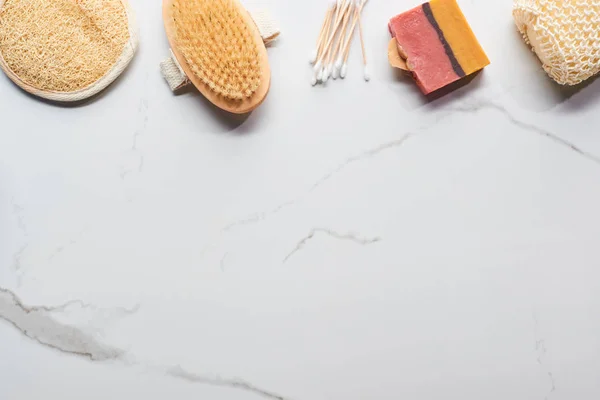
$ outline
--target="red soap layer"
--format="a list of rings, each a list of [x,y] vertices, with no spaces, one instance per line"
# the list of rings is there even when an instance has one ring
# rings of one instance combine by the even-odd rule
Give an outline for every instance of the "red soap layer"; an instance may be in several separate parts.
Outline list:
[[[424,94],[428,94],[459,79],[459,77],[454,70],[436,31],[425,15],[421,6],[419,6],[395,17],[390,20],[389,27],[390,32],[396,39],[406,54],[409,66],[418,85]]]

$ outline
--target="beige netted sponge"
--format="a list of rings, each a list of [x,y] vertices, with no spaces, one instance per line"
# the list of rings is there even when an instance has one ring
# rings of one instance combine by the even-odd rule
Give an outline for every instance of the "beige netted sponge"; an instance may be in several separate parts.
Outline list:
[[[126,0],[0,0],[0,66],[14,82],[31,93],[54,100],[63,101],[76,101],[92,96],[110,84],[124,69],[130,61],[137,46],[137,40],[132,13]]]
[[[560,84],[576,85],[600,72],[600,0],[514,0],[513,15],[517,26],[527,43],[531,45],[533,49],[543,63],[543,67],[548,74]]]
[[[243,19],[242,10],[231,0],[178,0],[173,2],[173,15],[175,22],[175,31],[178,48],[183,55],[194,74],[198,77],[215,92],[229,99],[241,100],[250,97],[259,87],[261,78],[260,57],[257,45],[249,28]]]

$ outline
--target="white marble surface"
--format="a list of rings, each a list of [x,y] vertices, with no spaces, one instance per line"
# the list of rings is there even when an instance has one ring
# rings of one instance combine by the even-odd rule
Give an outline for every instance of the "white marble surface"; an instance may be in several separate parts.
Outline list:
[[[559,400],[599,399],[600,391],[600,80],[574,90],[563,90],[549,80],[517,34],[512,21],[510,1],[460,0],[461,5],[493,64],[468,85],[431,102],[420,95],[413,83],[396,75],[386,64],[387,19],[418,3],[412,0],[371,0],[364,12],[373,81],[364,83],[356,46],[347,80],[313,89],[307,60],[325,8],[325,0],[270,1],[284,29],[281,41],[269,51],[273,74],[271,93],[262,108],[243,120],[216,111],[195,92],[173,97],[159,74],[158,63],[167,53],[159,1],[133,0],[141,31],[141,50],[125,75],[101,96],[79,107],[63,108],[30,98],[0,75],[0,392],[1,400],[63,399],[360,400],[366,399]]]

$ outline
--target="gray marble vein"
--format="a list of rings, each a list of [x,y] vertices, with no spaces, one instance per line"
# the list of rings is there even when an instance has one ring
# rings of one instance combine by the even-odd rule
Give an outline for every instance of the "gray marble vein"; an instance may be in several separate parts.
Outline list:
[[[451,108],[452,111],[471,113],[484,109],[491,109],[500,112],[512,125],[530,132],[543,136],[564,147],[593,162],[600,165],[600,157],[582,149],[573,143],[561,137],[557,134],[533,124],[523,121],[515,116],[505,107],[492,101],[485,99],[480,99],[475,101],[467,103],[464,103],[460,106]]]
[[[548,369],[548,367],[546,364],[547,351],[545,338],[541,337],[539,320],[535,312],[532,316],[533,322],[533,326],[535,342],[536,360],[544,372],[548,377],[550,386],[549,391],[544,398],[546,400],[556,391],[556,383],[554,375],[552,371]]]
[[[28,244],[24,244],[14,253],[13,258],[13,268],[15,272],[20,273],[21,273],[22,267],[22,260],[21,260],[23,255],[27,249],[28,248]]]
[[[303,249],[305,245],[319,233],[323,234],[338,240],[342,240],[351,241],[357,244],[362,245],[367,245],[375,243],[381,241],[381,238],[377,237],[371,238],[364,238],[352,233],[347,233],[343,234],[330,229],[320,228],[316,228],[311,230],[309,234],[300,240],[292,251],[284,258],[283,263],[287,262],[287,261],[299,251]]]
[[[92,308],[97,307],[79,300],[73,300],[57,306],[27,306],[13,291],[0,287],[0,320],[4,320],[13,326],[24,335],[44,346],[66,354],[84,357],[92,361],[116,361],[127,367],[137,366],[165,374],[166,376],[190,382],[240,390],[251,392],[266,398],[278,400],[286,400],[285,397],[256,386],[246,381],[239,379],[212,377],[201,375],[187,371],[178,366],[165,367],[167,366],[150,367],[150,363],[137,360],[122,349],[102,343],[89,334],[80,329],[60,322],[53,318],[51,314],[62,312],[71,307]],[[138,305],[132,309],[118,308],[118,312],[124,314],[132,314],[138,311]]]
[[[141,135],[147,130],[149,118],[148,107],[148,99],[145,93],[141,96],[138,108],[138,116],[140,120],[137,127],[132,136],[132,142],[130,152],[136,156],[137,160],[137,166],[134,168],[129,168],[123,165],[120,175],[122,180],[126,180],[127,176],[134,172],[141,173],[144,167],[145,157],[138,146],[138,141]],[[144,81],[144,91],[147,92],[147,83],[149,75],[147,72]]]
[[[308,193],[312,192],[325,183],[334,176],[339,173],[350,165],[357,162],[376,156],[385,151],[396,148],[401,146],[414,135],[411,133],[406,133],[403,137],[384,143],[353,156],[347,158],[337,166],[314,183],[308,191]]]
[[[12,268],[17,275],[17,281],[19,285],[21,282],[24,271],[23,270],[23,264],[22,259],[29,246],[29,232],[25,222],[23,214],[24,210],[22,206],[15,202],[14,197],[11,200],[12,205],[13,213],[17,221],[17,225],[19,230],[24,237],[25,241],[18,249],[13,255],[12,264]]]
[[[15,202],[14,197],[12,200],[13,213],[17,219],[17,224],[19,228],[19,230],[24,234],[22,235],[28,236],[28,231],[24,221],[23,212],[24,211],[23,207]]]
[[[270,216],[278,213],[284,209],[295,204],[299,198],[282,203],[272,209],[268,211],[260,212],[256,213],[230,223],[223,228],[222,232],[227,232],[232,230],[238,227],[252,224],[263,221]]]
[[[4,320],[18,329],[21,333],[42,345],[64,353],[83,356],[95,361],[115,360],[120,358],[125,354],[121,349],[103,344],[91,335],[78,328],[64,324],[52,317],[52,313],[62,311],[71,306],[88,307],[85,303],[79,300],[72,301],[55,307],[41,306],[28,306],[13,292],[4,288],[0,288],[0,319]]]
[[[62,254],[71,247],[76,245],[86,233],[87,228],[83,228],[75,237],[71,238],[66,242],[56,247],[48,257],[48,262],[53,262],[55,258]]]
[[[268,399],[281,400],[286,400],[286,397],[266,390],[258,387],[250,383],[240,379],[225,379],[217,377],[218,378],[209,377],[189,372],[179,366],[175,366],[166,370],[166,374],[169,376],[187,381],[191,383],[198,383],[242,390],[254,393]]]
[[[229,252],[226,252],[222,257],[220,261],[220,268],[222,272],[224,272],[226,267],[226,259],[229,255]]]
[[[322,176],[305,192],[293,199],[280,204],[272,209],[268,211],[253,214],[249,216],[233,222],[225,226],[223,232],[231,231],[235,228],[263,221],[268,217],[278,213],[284,209],[295,204],[305,196],[314,191],[351,164],[373,157],[385,151],[402,146],[408,140],[414,135],[411,133],[406,133],[403,137],[381,144],[353,156],[349,157],[343,161],[337,166]]]

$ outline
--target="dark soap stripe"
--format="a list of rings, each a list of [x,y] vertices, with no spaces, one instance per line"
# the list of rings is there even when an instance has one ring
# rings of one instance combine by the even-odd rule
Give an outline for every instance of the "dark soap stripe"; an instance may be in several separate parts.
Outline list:
[[[432,12],[430,4],[427,2],[422,5],[422,9],[428,20],[438,34],[440,40],[451,63],[452,67],[456,74],[460,77],[464,77],[465,73],[460,64],[456,58],[440,27],[435,18]]]

